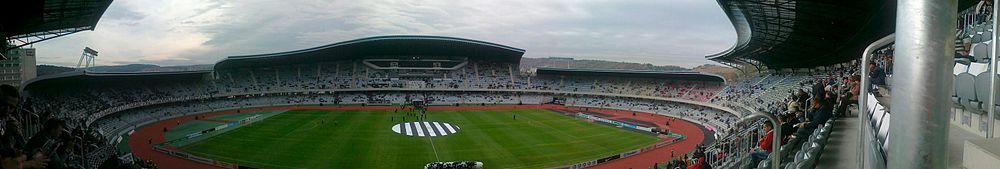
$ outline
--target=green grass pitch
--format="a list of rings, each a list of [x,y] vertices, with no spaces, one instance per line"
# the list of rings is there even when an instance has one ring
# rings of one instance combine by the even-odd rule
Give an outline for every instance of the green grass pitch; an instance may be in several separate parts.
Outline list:
[[[413,137],[393,132],[390,127],[401,122],[398,118],[404,114],[391,111],[373,110],[298,110],[285,112],[256,123],[181,147],[183,151],[196,155],[246,166],[265,168],[421,168],[427,163],[437,161],[483,161],[486,168],[541,168],[558,166],[596,159],[654,144],[659,139],[653,136],[624,130],[609,126],[591,123],[541,109],[507,109],[503,110],[476,110],[428,111],[429,121],[446,122],[461,127],[458,132],[447,136],[427,137]],[[407,117],[407,121],[414,121],[413,117]]]

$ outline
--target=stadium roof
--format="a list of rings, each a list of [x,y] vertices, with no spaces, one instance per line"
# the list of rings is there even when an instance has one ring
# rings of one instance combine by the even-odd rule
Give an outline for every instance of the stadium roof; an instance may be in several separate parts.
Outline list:
[[[113,0],[15,0],[2,3],[4,7],[0,12],[4,16],[0,22],[0,32],[5,38],[4,45],[0,47],[4,47],[6,52],[6,45],[18,47],[53,38],[87,30],[93,30],[102,15],[110,5]]]
[[[726,82],[725,78],[721,76],[713,74],[688,71],[675,71],[671,72],[665,71],[654,71],[632,70],[608,70],[586,69],[555,68],[538,68],[535,74],[542,75],[564,75],[587,76],[608,76],[619,77],[642,78],[669,79],[678,80],[709,81]]]
[[[114,83],[121,82],[144,81],[175,81],[181,78],[192,78],[199,79],[212,72],[212,70],[186,71],[149,72],[94,72],[77,70],[37,77],[24,82],[20,86],[23,91],[25,87],[37,88],[38,87],[42,88],[46,87],[50,84],[60,86],[88,83],[92,82],[101,83]]]
[[[231,56],[217,63],[215,69],[217,70],[230,68],[253,67],[265,64],[272,65],[309,63],[362,58],[372,56],[441,56],[468,57],[469,59],[488,60],[500,62],[519,62],[525,50],[508,46],[487,42],[460,38],[436,36],[397,35],[393,36],[380,36],[351,40],[307,49],[277,53],[239,56]]]
[[[773,69],[784,68],[809,68],[840,63],[859,58],[864,47],[870,43],[893,32],[895,28],[895,1],[850,0],[846,1],[812,0],[781,0],[769,1],[747,0],[717,0],[737,31],[737,41],[733,47],[720,53],[706,56],[708,59],[726,64],[752,64],[756,66],[766,66]]]

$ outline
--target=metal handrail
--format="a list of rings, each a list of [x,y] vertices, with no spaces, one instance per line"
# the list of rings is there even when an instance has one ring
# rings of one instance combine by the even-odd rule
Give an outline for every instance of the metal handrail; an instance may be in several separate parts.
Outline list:
[[[763,118],[770,122],[774,127],[772,127],[772,150],[769,156],[771,160],[771,168],[776,169],[780,169],[781,159],[780,146],[781,148],[781,129],[780,124],[777,117],[772,114],[766,113],[756,110],[750,110],[754,112],[753,113],[741,119],[738,123],[748,123],[756,121],[758,119]]]
[[[868,89],[871,84],[870,80],[868,76],[870,72],[867,67],[868,63],[873,51],[881,47],[889,44],[895,42],[895,34],[890,34],[874,42],[867,46],[862,54],[860,68],[861,72],[860,76],[860,89],[858,103],[859,104],[858,109],[859,118],[861,121],[858,125],[860,132],[859,131],[858,154],[859,161],[858,168],[861,169],[865,168],[865,143],[868,139],[866,136],[869,128],[864,125],[870,123],[868,120],[868,115],[865,110],[867,110]]]
[[[998,72],[997,69],[997,54],[998,44],[997,46],[998,39],[997,34],[998,26],[996,22],[998,15],[995,11],[1000,11],[1000,6],[996,5],[1000,0],[993,0],[993,7],[992,18],[993,22],[992,27],[993,31],[990,32],[993,34],[991,40],[992,40],[990,53],[991,57],[990,64],[992,68],[990,70],[990,91],[991,95],[997,95],[996,82]],[[986,134],[986,138],[994,138],[995,129],[996,111],[996,107],[997,103],[994,96],[990,96],[988,101],[987,110],[989,121],[988,128],[988,133]]]

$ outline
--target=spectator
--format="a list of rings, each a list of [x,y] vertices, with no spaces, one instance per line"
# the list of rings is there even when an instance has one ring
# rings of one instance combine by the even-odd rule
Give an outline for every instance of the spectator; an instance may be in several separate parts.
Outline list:
[[[18,119],[16,112],[17,105],[19,101],[19,96],[16,89],[13,86],[4,84],[5,85],[0,85],[0,102],[0,122],[4,123],[4,129],[6,129],[6,123],[18,123],[17,119]],[[20,124],[14,124],[17,126],[14,128],[20,128]],[[5,133],[1,129],[0,133]]]
[[[877,90],[878,90],[877,86],[884,86],[885,84],[885,79],[886,75],[883,68],[878,66],[874,63],[870,63],[869,65],[871,84],[873,85],[872,88],[873,93],[878,97],[882,97],[881,96]]]
[[[789,100],[787,103],[787,110],[790,112],[796,112],[799,108],[800,107],[797,101],[796,95],[791,95],[793,96],[790,96]]]
[[[11,149],[20,148],[25,146],[23,131],[18,122],[13,120],[6,123],[4,127],[5,132],[2,136],[1,140],[4,144],[2,149]]]
[[[794,114],[788,114],[784,115],[781,115],[779,119],[781,123],[781,132],[782,138],[786,139],[782,141],[787,143],[787,139],[792,138],[790,136],[798,129],[794,126],[800,122],[794,116]]]
[[[976,62],[976,59],[971,55],[972,39],[967,37],[962,39],[962,48],[961,50],[957,50],[954,56],[955,60],[967,60],[971,62]]]
[[[976,19],[977,23],[976,24],[982,23],[991,19],[993,6],[993,1],[991,0],[981,0],[976,6]]]
[[[763,125],[763,130],[767,132],[760,141],[758,145],[759,150],[751,153],[751,168],[755,167],[759,162],[767,158],[773,149],[772,144],[773,146],[773,133],[772,131],[773,127],[771,123],[765,122]]]
[[[65,129],[65,123],[63,120],[55,119],[48,119],[44,124],[42,130],[35,134],[27,143],[25,147],[26,152],[36,154],[43,154],[45,158],[52,157],[58,158],[56,152],[56,148],[61,141],[61,135],[68,132]],[[61,166],[57,165],[51,165],[57,168],[61,168]]]
[[[800,130],[803,131],[811,131],[815,129],[819,125],[826,122],[830,117],[832,113],[832,105],[827,102],[822,102],[824,101],[814,99],[812,102],[813,110],[810,114],[812,118],[808,122],[799,124],[799,127],[806,130]]]
[[[850,96],[849,100],[850,100],[852,104],[857,103],[860,92],[860,84],[858,76],[851,76],[849,80],[850,80],[850,89],[849,87],[850,93],[849,91]]]
[[[816,80],[816,81],[812,87],[812,95],[815,96],[824,96],[824,92],[825,84],[824,80]]]

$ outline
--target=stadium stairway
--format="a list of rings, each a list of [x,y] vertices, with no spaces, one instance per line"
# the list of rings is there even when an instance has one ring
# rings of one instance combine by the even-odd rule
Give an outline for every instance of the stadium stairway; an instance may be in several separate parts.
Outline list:
[[[823,154],[817,161],[816,169],[832,169],[857,168],[858,158],[858,139],[859,130],[858,126],[860,122],[856,112],[854,111],[853,116],[840,118],[833,122],[833,128],[826,146],[822,153]]]

